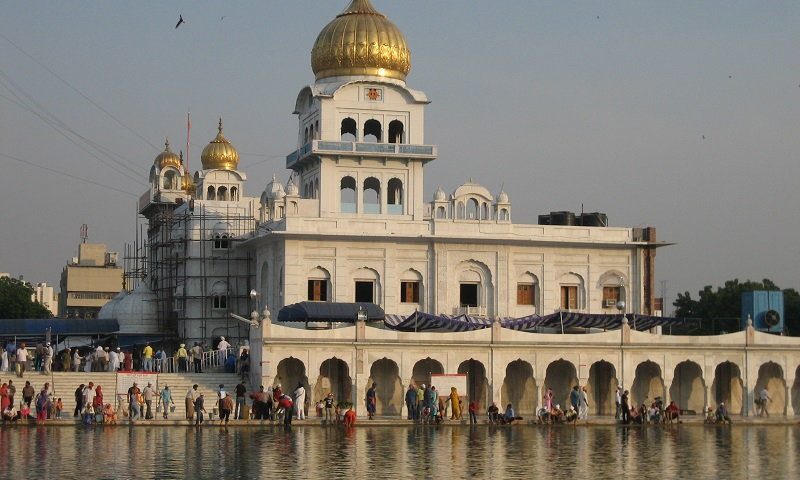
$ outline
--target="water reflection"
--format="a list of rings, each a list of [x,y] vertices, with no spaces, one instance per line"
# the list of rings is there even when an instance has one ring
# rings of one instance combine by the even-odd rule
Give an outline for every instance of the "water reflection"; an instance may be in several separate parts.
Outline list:
[[[281,427],[221,429],[217,427],[191,428],[146,427],[86,428],[58,427],[0,428],[0,472],[26,472],[29,477],[70,478],[86,475],[88,468],[102,478],[115,477],[251,478],[273,476],[277,472],[310,478],[370,478],[384,474],[396,478],[479,477],[490,478],[604,478],[617,477],[714,479],[719,478],[798,478],[800,431],[792,426],[754,426],[710,427],[687,425],[671,428],[565,427],[458,427],[444,426],[374,427],[360,426],[349,431],[338,428],[296,427],[287,431]]]

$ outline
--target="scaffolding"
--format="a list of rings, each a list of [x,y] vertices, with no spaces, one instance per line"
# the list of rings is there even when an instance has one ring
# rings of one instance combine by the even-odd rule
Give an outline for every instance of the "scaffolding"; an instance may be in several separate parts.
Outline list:
[[[125,289],[133,290],[142,282],[146,282],[154,296],[159,330],[167,337],[189,341],[207,342],[221,335],[231,339],[247,339],[248,329],[230,317],[232,313],[248,312],[254,308],[249,294],[255,283],[253,253],[238,246],[253,235],[257,226],[252,204],[238,204],[210,207],[199,201],[192,200],[186,204],[152,203],[137,218],[137,234],[135,244],[125,245]]]

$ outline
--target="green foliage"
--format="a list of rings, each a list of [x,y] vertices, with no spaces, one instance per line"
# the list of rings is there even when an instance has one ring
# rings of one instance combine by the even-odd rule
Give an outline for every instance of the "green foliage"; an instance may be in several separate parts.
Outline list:
[[[0,319],[50,318],[51,312],[43,305],[37,302],[31,301],[31,296],[34,292],[33,288],[28,284],[17,279],[6,277],[0,279]]]
[[[721,319],[739,319],[741,314],[741,293],[758,290],[781,290],[775,283],[768,279],[758,282],[748,280],[740,283],[738,279],[725,281],[724,287],[717,287],[715,292],[711,286],[705,286],[698,294],[698,300],[693,299],[688,291],[679,295],[673,304],[676,308],[675,316],[685,318],[697,318],[701,320],[701,333],[712,333],[715,328],[715,323]],[[784,296],[785,322],[789,335],[800,336],[800,293],[791,288],[783,290]]]

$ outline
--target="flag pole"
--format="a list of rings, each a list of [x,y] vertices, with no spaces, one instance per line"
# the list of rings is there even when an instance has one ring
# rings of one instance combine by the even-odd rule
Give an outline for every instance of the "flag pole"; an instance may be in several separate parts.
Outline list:
[[[187,153],[184,167],[186,171],[185,173],[189,174],[189,167],[188,169],[190,154],[189,148],[190,146],[190,134],[191,126],[190,113],[190,109],[187,109],[187,130],[186,151]]]

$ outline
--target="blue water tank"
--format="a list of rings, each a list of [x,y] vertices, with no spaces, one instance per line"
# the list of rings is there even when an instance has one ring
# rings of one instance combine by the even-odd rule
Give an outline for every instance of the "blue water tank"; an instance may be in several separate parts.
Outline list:
[[[745,329],[748,316],[752,319],[755,330],[773,333],[781,333],[784,329],[784,300],[782,291],[753,291],[751,292],[743,292],[741,298],[741,326]]]

